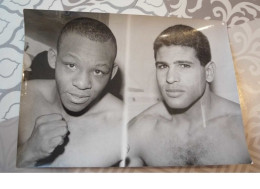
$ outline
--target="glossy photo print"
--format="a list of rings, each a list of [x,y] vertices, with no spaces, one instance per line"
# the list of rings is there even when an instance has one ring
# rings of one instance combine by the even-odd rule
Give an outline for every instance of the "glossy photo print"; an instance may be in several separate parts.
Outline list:
[[[17,155],[17,167],[160,167],[247,164],[251,162],[246,143],[234,68],[226,26],[223,22],[215,21],[131,15],[35,10],[24,9],[25,33],[24,64],[21,98]]]
[[[121,159],[121,136],[123,125],[123,100],[122,95],[123,83],[121,67],[123,63],[116,60],[117,52],[117,43],[115,35],[109,27],[109,14],[92,14],[68,12],[25,10],[25,38],[26,44],[25,55],[31,59],[24,63],[24,74],[21,98],[17,160],[17,167],[104,167],[119,166]]]
[[[244,133],[243,121],[240,106],[233,63],[226,26],[223,22],[215,21],[153,17],[139,17],[131,16],[129,24],[132,32],[129,32],[129,59],[126,63],[128,68],[126,78],[126,100],[129,121],[128,126],[128,145],[127,162],[130,167],[150,166],[154,167],[177,166],[223,165],[232,164],[247,164],[252,162],[249,155]]]

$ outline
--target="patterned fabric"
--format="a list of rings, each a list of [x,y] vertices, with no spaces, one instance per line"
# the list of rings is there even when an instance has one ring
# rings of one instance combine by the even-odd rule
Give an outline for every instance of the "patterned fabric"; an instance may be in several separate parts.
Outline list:
[[[0,124],[0,172],[260,172],[260,106],[260,57],[259,53],[260,45],[260,1],[250,0],[243,1],[241,0],[196,0],[192,1],[184,0],[91,0],[50,0],[46,1],[40,0],[0,0],[0,10],[1,14],[0,21]],[[240,98],[245,128],[246,137],[249,147],[249,151],[254,164],[248,165],[212,166],[208,167],[184,168],[127,168],[123,169],[109,168],[92,169],[88,168],[66,169],[15,169],[16,149],[18,122],[16,117],[19,115],[20,91],[20,87],[22,76],[22,70],[24,39],[23,12],[23,8],[35,9],[58,10],[101,12],[131,14],[147,15],[170,16],[174,16],[186,18],[192,18],[222,20],[228,24],[230,40],[234,60]]]

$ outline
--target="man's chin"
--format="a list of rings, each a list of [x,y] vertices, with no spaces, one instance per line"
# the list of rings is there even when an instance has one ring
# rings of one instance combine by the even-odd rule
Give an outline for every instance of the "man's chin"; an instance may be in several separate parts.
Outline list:
[[[174,100],[170,99],[172,100],[165,100],[166,106],[171,109],[176,110],[181,110],[186,109],[190,106],[189,105],[181,100],[178,99]]]
[[[78,114],[82,114],[83,111],[83,114],[88,107],[89,105],[89,103],[87,104],[68,104],[70,105],[64,104],[63,106],[67,113],[72,114],[70,115]]]

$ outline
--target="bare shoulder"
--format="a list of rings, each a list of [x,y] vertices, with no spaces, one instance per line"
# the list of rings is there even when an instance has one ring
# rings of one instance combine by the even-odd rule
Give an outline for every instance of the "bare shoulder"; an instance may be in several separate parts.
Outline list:
[[[107,94],[106,94],[103,100],[102,99],[104,105],[105,105],[106,108],[104,108],[112,111],[123,111],[123,104],[122,100],[121,100],[113,95],[109,93]]]
[[[248,152],[248,149],[245,136],[242,118],[241,115],[229,115],[224,117],[224,116],[219,120],[218,125],[219,131],[216,131],[215,134],[222,137],[219,137],[221,142],[220,143],[226,151],[226,154],[230,154],[230,158],[234,159],[234,162],[243,163],[250,163],[251,161],[250,156]]]
[[[216,95],[214,95],[213,102],[215,106],[215,110],[222,113],[222,114],[231,115],[241,115],[241,112],[240,105],[234,102],[229,100]]]
[[[240,132],[238,133],[243,133],[243,123],[240,105],[236,103],[221,97],[220,97],[214,94],[212,103],[213,103],[211,114],[209,117],[208,121],[209,125],[214,127],[215,125],[218,129],[226,131],[224,132],[226,133],[235,133]]]
[[[33,129],[35,120],[39,115],[41,111],[42,107],[47,105],[47,101],[50,95],[50,87],[55,86],[55,82],[53,82],[50,80],[31,80],[24,83],[23,84],[23,88],[21,97],[20,108],[19,129],[19,143],[22,143],[26,141],[30,135]]]
[[[216,105],[217,111],[212,119],[208,120],[207,135],[211,136],[217,140],[221,151],[228,157],[234,161],[232,162],[245,163],[250,163],[250,157],[248,153],[247,146],[245,138],[244,127],[241,112],[239,104],[230,101],[222,98],[220,98],[215,101]]]
[[[118,119],[123,117],[122,115],[124,110],[124,106],[122,101],[120,99],[109,93],[107,94],[106,94],[98,104],[96,107],[94,112],[103,113],[110,119]]]
[[[24,88],[23,86],[25,97],[27,96],[30,97],[39,95],[43,96],[42,95],[47,97],[50,92],[50,90],[56,86],[55,80],[28,80],[30,81],[25,81],[27,82],[23,84]]]
[[[128,126],[130,130],[136,130],[134,129],[140,130],[140,126],[142,129],[150,129],[157,124],[157,122],[163,119],[170,119],[169,114],[166,109],[162,101],[157,103],[151,106],[129,121]]]
[[[244,130],[242,116],[241,112],[240,105],[236,103],[221,97],[214,95],[212,99],[213,99],[212,104],[213,102],[212,111],[210,117],[207,124],[209,128],[213,133],[221,135],[229,140],[236,141],[244,141],[245,136],[244,134]]]
[[[124,109],[124,106],[122,101],[116,97],[109,93],[107,93],[97,104],[96,106],[92,108],[90,116],[91,114],[92,118],[96,117],[96,118],[104,120],[104,122],[111,123],[111,125],[116,126],[114,125],[120,126],[122,125]]]
[[[236,115],[228,114],[230,115],[223,116],[212,120],[212,122],[218,123],[217,125],[219,129],[226,133],[227,134],[235,136],[241,138],[239,137],[244,137],[244,130],[242,116],[240,115]]]
[[[154,126],[157,124],[158,119],[160,119],[160,113],[162,112],[163,106],[162,101],[151,106],[139,114],[131,120],[129,121],[128,126],[128,137],[129,153],[128,151],[129,165],[127,166],[134,167],[138,167],[143,165],[142,154],[143,150],[147,148],[146,146],[146,142],[144,141],[150,140],[152,136]]]
[[[27,83],[23,83],[23,87],[21,97],[21,110],[23,110],[23,112],[31,112],[35,110],[32,108],[40,106],[47,101],[50,100],[51,96],[52,95],[54,90],[55,84],[56,83],[51,80],[33,80],[29,81],[25,82]]]
[[[223,144],[223,149],[226,149],[226,153],[229,153],[231,148],[232,150],[232,154],[236,154],[236,159],[239,159],[240,157],[244,160],[249,161],[250,159],[249,154],[248,156],[247,146],[245,138],[244,127],[241,113],[239,105],[225,99],[223,101],[222,98],[219,102],[219,108],[222,107],[222,108],[218,110],[220,111],[219,115],[214,117],[214,118],[209,120],[208,123],[209,127],[208,128],[209,135],[214,136],[218,138],[220,143]]]
[[[224,129],[224,130],[233,131],[230,133],[238,132],[243,133],[243,123],[242,116],[241,112],[240,105],[236,103],[218,96],[216,96],[215,101],[215,105],[212,118],[212,122],[218,122],[218,127]]]

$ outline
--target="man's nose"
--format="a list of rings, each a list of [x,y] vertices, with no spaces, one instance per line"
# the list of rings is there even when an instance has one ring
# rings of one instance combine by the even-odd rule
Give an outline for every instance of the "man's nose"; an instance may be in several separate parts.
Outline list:
[[[85,72],[80,72],[82,73],[77,74],[74,79],[73,82],[73,86],[77,87],[78,89],[83,90],[89,89],[93,86],[92,85],[91,79],[89,74]]]
[[[175,82],[179,82],[180,80],[180,76],[178,71],[175,67],[174,69],[174,66],[170,66],[172,67],[169,67],[169,69],[167,73],[166,80],[166,82],[170,84]]]

